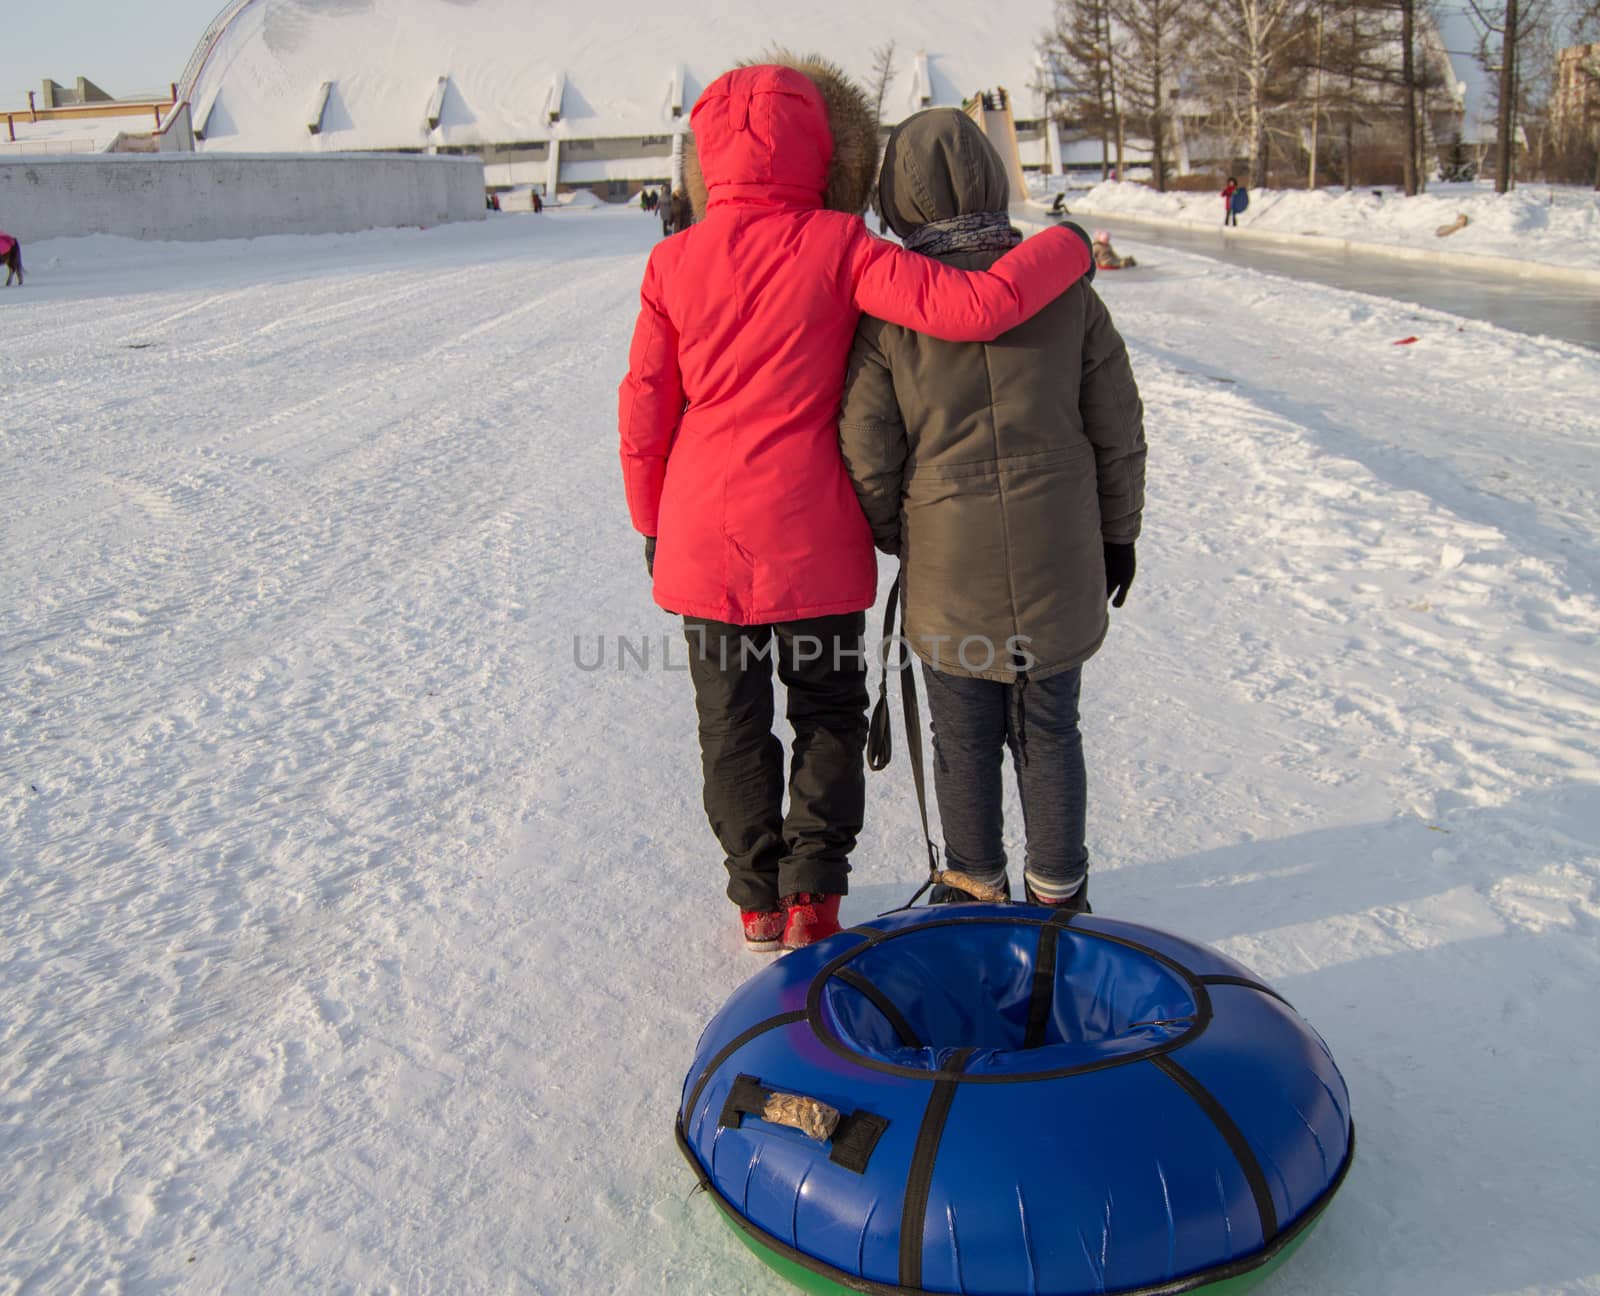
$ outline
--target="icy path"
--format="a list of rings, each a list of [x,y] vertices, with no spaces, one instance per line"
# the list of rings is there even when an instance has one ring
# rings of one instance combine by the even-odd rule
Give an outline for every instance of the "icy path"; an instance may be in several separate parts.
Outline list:
[[[755,961],[738,950],[699,800],[687,680],[658,666],[674,622],[652,609],[620,499],[612,410],[650,223],[630,213],[432,231],[190,247],[43,244],[27,289],[0,303],[0,1291],[780,1292],[689,1189],[669,1128],[698,1029]],[[1102,285],[1132,345],[1150,411],[1151,494],[1139,581],[1085,687],[1099,907],[1215,941],[1277,982],[1326,1035],[1352,1083],[1362,1150],[1345,1194],[1274,1291],[1278,1295],[1600,1293],[1592,1198],[1600,1163],[1594,992],[1600,968],[1600,362],[1592,353],[1155,252],[1161,266]],[[850,916],[884,909],[914,886],[915,818],[904,764],[876,779]],[[616,637],[653,638],[652,670],[616,669]],[[575,663],[602,639],[613,649],[599,672]]]
[[[1578,344],[1600,352],[1600,268],[1581,271],[1595,278],[1529,279],[1497,268],[1404,261],[1385,254],[1382,245],[1353,244],[1350,253],[1286,246],[1256,239],[1248,229],[1236,236],[1220,227],[1155,225],[1117,217],[1083,214],[1082,222],[1112,227],[1118,246],[1135,241],[1155,245],[1150,258],[1163,258],[1168,250],[1198,254],[1207,260],[1380,297],[1534,336]]]

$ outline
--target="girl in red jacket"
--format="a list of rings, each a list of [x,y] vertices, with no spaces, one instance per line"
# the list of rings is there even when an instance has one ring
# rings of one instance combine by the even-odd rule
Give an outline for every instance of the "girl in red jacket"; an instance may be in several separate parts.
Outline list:
[[[685,169],[697,220],[688,230],[657,245],[649,259],[620,402],[621,458],[632,524],[644,536],[657,604],[684,617],[698,715],[706,813],[726,855],[729,897],[739,906],[746,944],[755,949],[797,948],[833,933],[863,812],[867,690],[863,616],[876,594],[875,548],[838,450],[837,418],[852,339],[862,311],[953,341],[989,341],[1034,314],[1091,269],[1086,235],[1061,228],[1043,232],[982,273],[959,271],[871,236],[860,217],[875,178],[878,146],[876,115],[861,93],[828,64],[736,68],[706,88],[692,112],[693,150]],[[782,746],[773,733],[772,662],[787,690],[787,717],[795,733],[785,815]]]

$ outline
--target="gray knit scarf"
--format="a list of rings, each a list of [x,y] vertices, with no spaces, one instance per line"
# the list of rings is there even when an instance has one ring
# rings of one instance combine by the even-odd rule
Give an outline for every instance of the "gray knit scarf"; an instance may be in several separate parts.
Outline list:
[[[938,256],[951,253],[1007,250],[1022,241],[1022,234],[1010,226],[1007,212],[978,212],[930,223],[911,232],[903,240],[906,247],[923,255]]]

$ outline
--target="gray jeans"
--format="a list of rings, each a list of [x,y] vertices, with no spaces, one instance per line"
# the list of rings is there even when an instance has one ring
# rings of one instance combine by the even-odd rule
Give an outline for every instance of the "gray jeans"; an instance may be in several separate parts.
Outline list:
[[[1024,675],[1015,685],[942,673],[924,666],[935,752],[934,775],[948,867],[994,882],[1005,873],[1001,763],[1003,749],[1010,748],[1019,788],[1026,836],[1025,879],[1042,898],[1058,900],[1074,893],[1086,877],[1086,773],[1078,713],[1081,667],[1032,682]]]

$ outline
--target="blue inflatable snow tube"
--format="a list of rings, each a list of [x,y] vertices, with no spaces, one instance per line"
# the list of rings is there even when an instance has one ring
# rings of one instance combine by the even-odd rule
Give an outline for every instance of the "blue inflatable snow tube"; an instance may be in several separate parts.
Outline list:
[[[1023,906],[974,904],[909,910],[870,922],[778,960],[739,989],[702,1035],[678,1113],[678,1142],[702,1184],[762,1258],[811,1289],[895,1293],[1172,1293],[1216,1283],[1233,1289],[1291,1251],[1343,1182],[1354,1150],[1347,1088],[1323,1040],[1280,996],[1240,965],[1203,946],[1136,924]],[[813,1099],[840,1114],[826,1136],[768,1120],[773,1094]]]

